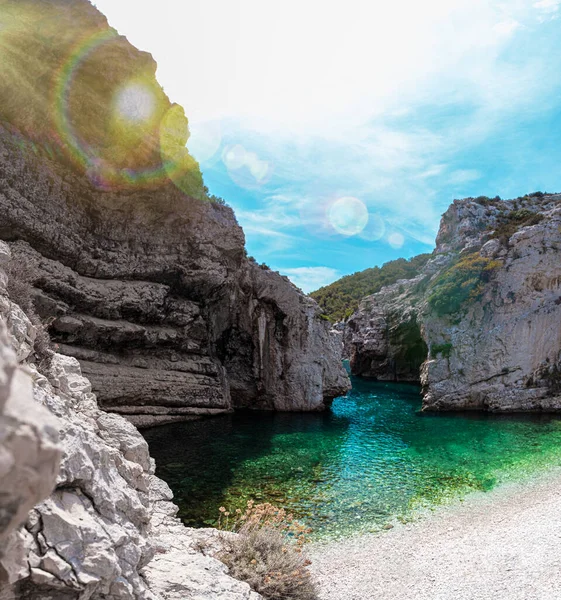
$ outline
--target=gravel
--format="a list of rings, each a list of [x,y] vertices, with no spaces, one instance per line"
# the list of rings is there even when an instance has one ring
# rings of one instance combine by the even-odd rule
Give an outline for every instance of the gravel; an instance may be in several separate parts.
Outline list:
[[[413,523],[397,526],[381,533],[358,536],[339,541],[313,545],[311,550],[312,568],[317,579],[321,600],[561,600],[561,468],[525,483],[504,485],[492,492],[471,495],[464,501],[423,516]]]

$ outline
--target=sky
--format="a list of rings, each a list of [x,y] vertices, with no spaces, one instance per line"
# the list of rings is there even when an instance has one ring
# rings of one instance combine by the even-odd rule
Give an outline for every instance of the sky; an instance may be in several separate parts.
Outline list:
[[[288,277],[307,293],[346,275],[398,258],[432,251],[441,215],[455,198],[484,195],[511,198],[535,191],[561,191],[561,0],[345,0],[113,0],[95,0],[95,4],[136,47],[151,52],[158,64],[157,78],[171,100],[184,106],[192,134],[187,146],[200,163],[207,187],[231,206],[245,232],[248,253]]]

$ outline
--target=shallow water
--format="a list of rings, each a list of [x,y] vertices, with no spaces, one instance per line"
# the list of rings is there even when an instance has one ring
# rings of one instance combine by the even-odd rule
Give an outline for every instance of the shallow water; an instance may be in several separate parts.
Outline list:
[[[143,432],[158,466],[156,473],[172,487],[183,521],[190,526],[214,525],[220,505],[232,509],[243,507],[249,498],[285,507],[313,528],[315,537],[348,535],[360,531],[373,531],[396,519],[407,520],[419,509],[457,500],[470,491],[491,489],[498,483],[520,479],[554,465],[561,465],[561,418],[553,416],[502,416],[479,414],[421,414],[419,388],[408,385],[376,383],[354,379],[351,393],[334,401],[331,411],[316,414],[238,413],[209,419],[154,428]]]

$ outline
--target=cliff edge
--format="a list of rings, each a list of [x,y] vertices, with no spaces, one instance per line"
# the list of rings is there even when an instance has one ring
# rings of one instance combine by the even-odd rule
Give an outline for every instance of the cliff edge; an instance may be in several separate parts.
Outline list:
[[[2,484],[0,495],[0,596],[3,600],[77,600],[81,598],[112,600],[182,600],[188,596],[211,600],[222,597],[234,600],[260,600],[247,584],[228,577],[224,564],[197,551],[197,538],[174,517],[178,509],[171,502],[172,494],[167,485],[154,476],[154,463],[149,454],[147,443],[133,425],[121,416],[100,410],[88,380],[82,376],[78,360],[52,352],[39,373],[35,352],[40,331],[19,305],[11,300],[8,292],[14,283],[7,272],[10,256],[8,246],[0,241],[0,475]]]
[[[423,406],[425,410],[554,411],[561,409],[561,195],[537,193],[510,201],[482,197],[455,201],[443,216],[433,256],[416,278],[400,281],[363,300],[359,309],[349,321],[345,334],[354,374],[384,380],[421,382],[423,389]]]

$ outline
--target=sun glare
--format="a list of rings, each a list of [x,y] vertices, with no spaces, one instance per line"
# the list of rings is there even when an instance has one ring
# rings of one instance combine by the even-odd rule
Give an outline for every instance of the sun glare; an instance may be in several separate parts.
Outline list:
[[[150,120],[154,113],[156,105],[156,101],[153,93],[147,86],[140,83],[133,83],[125,86],[117,93],[115,106],[119,117],[134,124],[146,122]]]
[[[346,236],[353,236],[358,234],[363,231],[367,224],[369,218],[368,211],[364,203],[359,199],[352,197],[344,197],[337,200],[329,206],[327,213],[329,224],[339,233]]]

